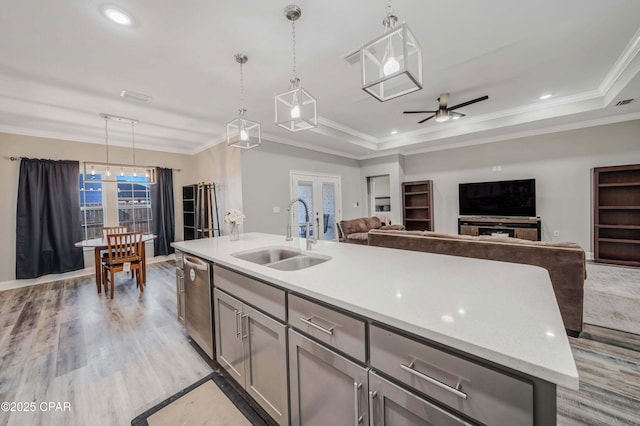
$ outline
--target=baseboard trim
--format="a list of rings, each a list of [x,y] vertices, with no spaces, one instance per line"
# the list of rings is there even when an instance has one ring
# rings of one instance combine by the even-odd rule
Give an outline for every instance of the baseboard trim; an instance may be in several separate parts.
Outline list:
[[[0,291],[2,291],[43,284],[56,281],[74,278],[89,275],[95,275],[95,267],[93,267],[61,274],[52,274],[32,279],[17,279],[0,282]],[[174,253],[167,256],[159,256],[147,258],[147,264],[151,264],[174,260],[176,259]]]

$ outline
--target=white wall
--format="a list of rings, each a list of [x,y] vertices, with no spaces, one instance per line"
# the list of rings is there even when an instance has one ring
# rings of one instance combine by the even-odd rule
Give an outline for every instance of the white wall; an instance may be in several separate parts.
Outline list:
[[[141,150],[137,155],[145,164],[183,169],[173,174],[176,205],[176,240],[183,239],[181,194],[183,185],[214,181],[219,185],[220,215],[230,208],[240,208],[247,216],[242,232],[258,231],[284,234],[286,226],[286,209],[290,199],[289,171],[293,170],[340,175],[342,179],[343,219],[366,216],[367,212],[366,177],[389,174],[393,223],[402,223],[401,182],[428,179],[434,180],[434,204],[435,230],[442,232],[456,233],[458,213],[458,184],[464,182],[536,178],[537,209],[543,225],[543,240],[575,241],[591,252],[592,237],[591,168],[599,166],[640,163],[640,120],[443,151],[405,156],[398,155],[358,161],[266,141],[261,148],[246,151],[219,144],[194,156]],[[0,145],[3,155],[0,177],[4,183],[0,191],[0,234],[4,238],[0,247],[0,282],[15,279],[15,242],[16,208],[19,162],[7,161],[10,156],[104,162],[104,146],[100,145],[0,133]],[[131,149],[113,146],[110,150],[110,160],[115,163],[130,163]],[[560,232],[560,238],[553,238],[554,229]],[[280,207],[280,213],[272,213],[273,207]],[[502,171],[493,171],[493,166],[501,166]]]
[[[285,235],[286,230],[288,205],[291,200],[290,189],[290,170],[341,176],[343,218],[351,218],[363,216],[366,211],[366,195],[363,196],[358,161],[281,144],[264,141],[261,147],[242,152],[242,203],[246,217],[242,232],[265,232]],[[279,207],[280,213],[273,213],[273,207]]]
[[[3,154],[0,170],[0,181],[4,183],[0,188],[0,232],[2,239],[0,246],[0,282],[15,279],[16,214],[18,181],[20,161],[9,161],[9,156],[18,156],[58,160],[68,160],[105,162],[105,147],[102,145],[0,133],[0,150]],[[177,169],[183,170],[173,174],[174,182],[176,225],[176,240],[182,240],[182,205],[180,201],[181,186],[192,181],[192,156],[145,150],[136,150],[137,163]],[[128,164],[132,162],[132,152],[130,148],[110,147],[110,162]],[[85,255],[85,267],[93,267],[93,251],[89,250]]]
[[[367,177],[383,175],[389,175],[391,206],[391,220],[393,224],[403,224],[402,215],[401,184],[404,180],[404,157],[397,155],[382,157],[360,161],[360,177],[362,184],[363,192],[362,196],[365,200],[367,196],[367,190],[366,183]],[[359,216],[349,217],[354,218]]]
[[[450,150],[405,156],[405,180],[431,179],[434,183],[434,202],[435,230],[439,232],[457,233],[458,204],[458,183],[503,180],[530,178],[536,178],[537,212],[542,222],[542,239],[546,241],[572,241],[578,243],[588,252],[592,251],[592,167],[640,163],[640,120],[524,138]],[[560,237],[552,237],[555,230],[560,231]],[[502,171],[493,171],[493,166],[500,166]]]
[[[191,166],[194,170],[195,176],[193,183],[204,182],[208,183],[215,182],[216,186],[216,193],[218,201],[219,217],[222,228],[222,235],[228,235],[229,230],[224,223],[224,215],[230,209],[235,208],[243,211],[242,190],[242,176],[241,157],[242,149],[228,147],[225,143],[221,143],[198,154],[197,153]]]

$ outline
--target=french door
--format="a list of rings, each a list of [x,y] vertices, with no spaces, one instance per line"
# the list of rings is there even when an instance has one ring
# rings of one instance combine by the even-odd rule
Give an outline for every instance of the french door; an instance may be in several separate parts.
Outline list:
[[[318,229],[317,239],[337,240],[338,236],[336,224],[342,218],[341,197],[341,187],[340,176],[334,175],[323,175],[304,172],[297,172],[291,171],[291,199],[299,198],[305,201],[309,210],[310,236],[315,236]],[[305,236],[306,230],[304,206],[300,203],[296,203],[293,208],[293,235]]]

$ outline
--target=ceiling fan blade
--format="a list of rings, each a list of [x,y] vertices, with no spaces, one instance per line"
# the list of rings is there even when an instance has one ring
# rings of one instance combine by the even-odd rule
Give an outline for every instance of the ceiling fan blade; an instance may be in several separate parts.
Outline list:
[[[442,93],[438,99],[439,103],[439,108],[442,109],[446,109],[447,107],[449,97],[449,93]]]
[[[404,114],[423,113],[436,113],[436,111],[403,111]]]
[[[450,116],[460,118],[467,116],[465,114],[454,111],[449,111]]]
[[[432,115],[418,122],[418,124],[421,124],[434,117],[436,116],[434,115]]]
[[[488,96],[484,96],[479,98],[462,103],[449,108],[447,109],[452,110],[453,110],[458,108],[470,105],[477,102],[483,101],[488,99]]]

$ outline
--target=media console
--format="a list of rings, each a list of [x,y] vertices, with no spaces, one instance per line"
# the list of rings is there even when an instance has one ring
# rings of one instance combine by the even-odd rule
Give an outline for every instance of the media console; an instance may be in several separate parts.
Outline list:
[[[458,220],[458,233],[461,235],[469,235],[473,236],[486,235],[502,236],[537,241],[541,241],[541,220],[538,218],[528,218],[512,217],[506,218],[494,217],[460,217]]]

